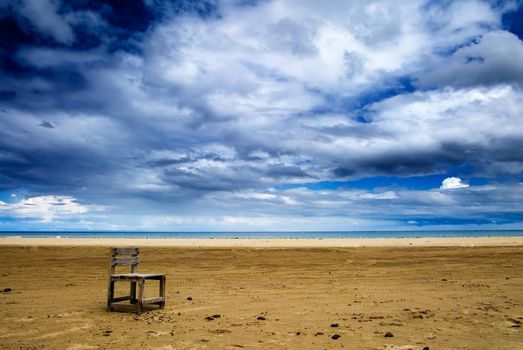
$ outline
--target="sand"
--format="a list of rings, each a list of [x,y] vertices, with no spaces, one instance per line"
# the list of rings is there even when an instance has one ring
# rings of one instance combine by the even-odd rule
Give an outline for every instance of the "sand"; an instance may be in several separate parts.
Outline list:
[[[250,246],[236,246],[240,240],[195,240],[194,245],[168,240],[150,240],[127,242],[103,240],[75,240],[63,239],[39,241],[19,239],[15,242],[0,239],[0,349],[339,349],[517,349],[523,348],[523,274],[523,245],[520,238],[504,238],[499,240],[473,241],[435,241],[431,244],[420,241],[386,241],[377,247],[367,242],[355,242],[311,248],[312,240],[290,240],[268,244],[261,240],[250,240]],[[167,273],[167,304],[165,309],[148,311],[138,315],[126,310],[110,313],[105,311],[108,247],[116,242],[142,246],[140,271]]]

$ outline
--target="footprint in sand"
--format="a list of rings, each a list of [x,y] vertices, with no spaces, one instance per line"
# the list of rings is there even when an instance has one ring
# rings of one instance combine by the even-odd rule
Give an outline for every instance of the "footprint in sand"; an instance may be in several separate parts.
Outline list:
[[[156,337],[165,336],[171,335],[171,332],[163,331],[151,331],[153,330],[145,332],[147,335],[148,336]]]
[[[510,317],[506,319],[509,323],[511,328],[521,328],[521,321],[517,320],[519,319],[511,318]]]

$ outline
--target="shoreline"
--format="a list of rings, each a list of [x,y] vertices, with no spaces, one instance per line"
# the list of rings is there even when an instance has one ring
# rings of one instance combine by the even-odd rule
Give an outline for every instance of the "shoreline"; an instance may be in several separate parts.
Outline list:
[[[155,238],[36,238],[4,237],[0,238],[0,246],[100,246],[104,247],[115,246],[171,247],[185,247],[232,248],[239,247],[252,248],[332,248],[355,247],[463,247],[486,246],[523,246],[523,237],[516,236],[512,237],[500,236],[498,237],[436,237],[402,238],[275,238]]]

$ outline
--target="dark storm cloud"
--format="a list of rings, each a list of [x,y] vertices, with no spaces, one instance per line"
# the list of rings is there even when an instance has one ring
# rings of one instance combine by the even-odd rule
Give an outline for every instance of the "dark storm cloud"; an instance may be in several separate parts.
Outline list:
[[[91,74],[94,70],[104,68],[111,69],[120,63],[117,57],[123,52],[142,55],[144,35],[167,15],[192,13],[202,16],[209,16],[216,8],[211,2],[201,1],[158,1],[150,2],[138,0],[128,1],[75,1],[61,2],[46,0],[6,1],[2,6],[3,11],[0,17],[0,42],[2,50],[0,76],[3,82],[0,93],[4,101],[19,108],[36,109],[44,108],[55,109],[89,109],[98,111],[101,105],[105,102],[103,98],[87,99],[78,92],[86,91],[91,92],[102,82],[92,80]],[[110,93],[118,93],[116,89]],[[100,78],[95,75],[95,80]]]
[[[9,154],[11,159],[3,160],[0,164],[0,171],[7,182],[15,186],[20,186],[33,189],[38,193],[45,193],[49,191],[64,193],[70,193],[78,190],[78,187],[98,182],[97,185],[101,185],[104,181],[96,176],[101,176],[115,165],[108,158],[82,148],[73,146],[53,149],[39,148],[35,145],[19,148],[4,148],[3,152]]]

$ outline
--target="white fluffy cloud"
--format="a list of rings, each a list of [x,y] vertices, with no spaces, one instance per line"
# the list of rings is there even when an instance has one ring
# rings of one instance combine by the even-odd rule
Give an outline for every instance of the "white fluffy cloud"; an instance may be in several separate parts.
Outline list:
[[[456,177],[451,177],[444,179],[440,188],[443,189],[448,189],[465,188],[469,187],[469,185],[464,183],[463,184],[461,179]]]
[[[51,222],[56,218],[68,217],[73,215],[84,214],[90,210],[89,206],[84,205],[77,203],[75,198],[68,196],[46,195],[27,198],[14,203],[7,203],[0,201],[0,211],[11,213],[19,217],[34,219],[35,218],[40,220],[43,222]]]

